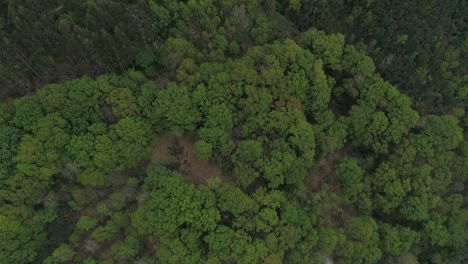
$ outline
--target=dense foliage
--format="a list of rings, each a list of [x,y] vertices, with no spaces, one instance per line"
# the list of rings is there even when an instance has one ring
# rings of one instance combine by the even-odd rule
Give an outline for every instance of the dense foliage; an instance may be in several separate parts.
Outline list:
[[[32,95],[6,100],[0,106],[0,263],[323,263],[327,259],[339,263],[458,263],[466,258],[468,235],[465,185],[468,179],[468,157],[466,69],[462,62],[467,48],[458,16],[465,6],[460,2],[443,10],[456,14],[439,26],[441,39],[445,28],[457,24],[450,38],[428,43],[441,49],[423,52],[435,55],[417,67],[405,62],[408,53],[414,52],[413,39],[429,38],[430,33],[407,26],[397,25],[397,44],[386,40],[391,34],[375,30],[396,18],[390,11],[378,21],[372,17],[385,11],[383,2],[347,3],[340,1],[296,1],[280,2],[180,1],[1,1],[0,33],[2,37],[0,67],[4,95],[22,94],[45,82],[68,80],[43,86]],[[381,63],[394,45],[403,45],[395,56],[409,71]],[[363,48],[346,43],[351,31],[364,40],[377,37],[378,43]],[[393,13],[416,8],[396,1]],[[363,28],[349,28],[363,19],[371,36],[363,35]],[[414,71],[432,74],[425,83],[414,77]],[[431,6],[415,11],[415,18],[433,13]],[[311,26],[347,33],[328,34]],[[444,71],[430,67],[445,61]],[[387,78],[412,96],[403,95]],[[84,73],[94,77],[69,78]],[[354,16],[340,20],[349,11]],[[376,66],[365,50],[375,58]]]

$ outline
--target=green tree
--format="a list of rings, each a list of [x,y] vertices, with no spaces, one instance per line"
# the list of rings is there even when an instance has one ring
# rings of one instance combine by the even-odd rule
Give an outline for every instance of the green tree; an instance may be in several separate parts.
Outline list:
[[[139,118],[126,117],[118,121],[118,123],[111,127],[111,137],[113,141],[113,146],[119,157],[119,163],[131,167],[136,167],[141,160],[149,155],[151,148],[150,144],[151,140],[151,128],[143,119]]]
[[[186,87],[177,85],[173,83],[169,83],[165,90],[161,90],[157,93],[157,97],[152,106],[157,109],[153,116],[155,120],[153,123],[168,129],[174,134],[179,135],[186,131],[192,131],[196,128],[196,123],[200,121],[200,114],[195,107],[190,94]],[[174,101],[173,98],[179,98]]]
[[[458,125],[458,120],[451,116],[444,116],[440,117],[431,115],[422,120],[425,122],[425,126],[421,131],[423,135],[427,136],[429,140],[433,145],[436,150],[441,151],[453,149],[457,147],[459,143],[463,142],[463,138],[462,129]]]
[[[131,116],[137,116],[140,114],[140,110],[137,104],[137,100],[133,95],[131,90],[127,88],[118,88],[112,90],[106,98],[105,102],[111,106],[113,114],[120,118]]]
[[[373,218],[367,216],[361,217],[353,218],[347,228],[346,232],[348,236],[348,240],[343,245],[341,256],[341,260],[345,263],[373,263],[380,259],[382,255],[382,251],[378,248],[379,238],[377,224]]]
[[[398,207],[403,201],[406,195],[411,189],[411,185],[409,179],[399,179],[397,170],[393,168],[388,163],[382,163],[377,169],[376,173],[372,179],[372,190],[374,194],[375,205],[381,210],[385,213],[389,213],[393,209]]]
[[[244,212],[250,208],[252,203],[247,195],[243,193],[240,189],[236,188],[231,188],[221,194],[218,202],[220,211],[232,213],[234,215],[238,215]]]
[[[198,159],[202,160],[203,161],[207,161],[211,158],[212,154],[212,145],[202,140],[198,140],[194,145],[194,151]]]
[[[305,32],[303,41],[302,45],[306,47],[311,49],[312,53],[318,55],[319,58],[323,60],[324,64],[331,68],[333,70],[340,70],[341,66],[341,61],[343,53],[344,47],[345,39],[344,35],[340,34],[332,34],[328,35],[324,32],[313,29]]]
[[[142,244],[140,239],[136,236],[132,235],[128,236],[127,236],[121,245],[119,251],[119,255],[125,258],[131,258],[135,257],[142,248]]]
[[[413,244],[418,241],[418,236],[417,232],[412,230],[409,228],[401,226],[394,226],[384,223],[379,226],[379,232],[381,240],[381,248],[383,252],[388,253],[395,256],[401,255],[405,252],[409,251]]]
[[[232,159],[233,159],[234,162],[238,161],[248,163],[254,163],[259,159],[260,159],[263,151],[262,147],[262,143],[260,141],[252,140],[243,140],[241,141],[240,141],[237,147],[234,155]]]
[[[44,116],[43,110],[40,106],[37,99],[29,97],[27,98],[22,98],[15,101],[15,115],[13,121],[16,126],[22,129],[26,130],[30,132],[35,131],[37,123],[40,118]]]
[[[38,250],[45,236],[45,235],[40,224],[34,222],[33,215],[29,208],[21,207],[16,208],[4,205],[0,218],[0,235],[2,238],[0,241],[0,256],[5,263],[30,263],[36,258]]]
[[[363,182],[363,177],[364,171],[359,165],[356,159],[352,158],[346,158],[338,164],[335,169],[335,173],[339,180],[341,185],[341,187],[344,193],[351,202],[358,202],[359,196],[363,191],[364,187]]]
[[[83,230],[88,231],[92,229],[97,225],[98,221],[96,218],[88,216],[81,216],[76,225],[76,228],[80,230]]]
[[[133,225],[138,229],[141,234],[154,234],[167,235],[174,234],[180,226],[186,225],[198,232],[213,230],[216,226],[220,218],[219,212],[215,207],[215,195],[207,190],[202,190],[196,189],[193,185],[185,183],[183,178],[179,176],[174,176],[168,171],[161,169],[151,170],[145,182],[146,188],[150,195],[148,200],[142,202],[133,217]]]
[[[65,263],[72,260],[73,256],[76,254],[71,247],[67,245],[62,243],[54,251],[51,256],[48,257],[44,262],[45,264],[64,263]]]

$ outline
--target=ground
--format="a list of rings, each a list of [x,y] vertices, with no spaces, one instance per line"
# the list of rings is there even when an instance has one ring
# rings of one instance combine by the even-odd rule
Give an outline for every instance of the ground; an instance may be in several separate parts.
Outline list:
[[[169,135],[162,135],[158,139],[151,156],[151,160],[149,165],[163,165],[179,171],[190,179],[195,185],[206,184],[208,180],[217,177],[223,177],[222,167],[211,161],[206,162],[198,160],[193,151],[193,146],[196,140],[192,137],[187,136],[177,137]]]
[[[349,149],[345,148],[320,160],[310,169],[308,174],[305,179],[306,188],[309,192],[318,193],[326,186],[331,193],[340,195],[331,195],[333,202],[330,203],[335,205],[331,208],[326,209],[321,212],[321,217],[328,225],[337,227],[342,226],[347,226],[347,225],[353,217],[357,216],[356,210],[349,201],[337,198],[342,197],[338,179],[335,177],[334,172],[335,166],[346,156]]]

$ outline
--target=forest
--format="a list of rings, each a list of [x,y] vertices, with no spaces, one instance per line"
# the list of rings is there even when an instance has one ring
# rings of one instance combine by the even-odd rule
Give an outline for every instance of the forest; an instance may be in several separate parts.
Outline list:
[[[275,263],[400,264],[459,264],[468,262],[468,1],[456,0],[390,0],[386,1],[366,0],[225,0],[86,0],[0,0],[0,264],[45,263],[122,264]]]

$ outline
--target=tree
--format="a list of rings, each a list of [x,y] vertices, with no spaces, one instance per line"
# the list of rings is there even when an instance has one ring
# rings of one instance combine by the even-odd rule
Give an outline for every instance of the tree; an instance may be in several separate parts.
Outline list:
[[[126,238],[121,245],[119,251],[119,255],[125,258],[132,258],[136,256],[141,249],[142,248],[142,244],[140,239],[137,236],[131,235],[126,237]]]
[[[210,251],[210,255],[213,255],[217,257],[221,260],[226,260],[234,256],[235,253],[234,250],[239,239],[242,235],[246,236],[242,232],[234,230],[226,226],[219,225],[216,229],[208,234],[203,240],[207,243]]]
[[[239,162],[237,161],[248,163],[254,163],[259,159],[260,159],[263,151],[262,147],[262,143],[260,141],[252,140],[244,140],[240,141],[236,149],[236,151],[232,159],[233,159],[234,162]]]
[[[166,89],[158,91],[156,99],[152,105],[157,109],[153,116],[153,123],[168,129],[174,134],[179,135],[186,131],[193,131],[200,119],[200,114],[195,107],[187,87],[177,85],[173,83],[169,83]],[[177,98],[179,99],[173,102],[173,98]]]
[[[341,257],[344,263],[371,263],[375,262],[381,258],[382,254],[381,250],[378,248],[379,238],[377,230],[378,229],[375,220],[367,216],[365,217],[361,217],[353,218],[347,228],[346,232],[348,236],[348,240],[343,245],[343,249],[340,257]]]
[[[207,161],[211,158],[212,154],[212,145],[202,140],[198,140],[194,145],[194,151],[197,158],[203,161]]]
[[[15,115],[13,121],[16,126],[22,129],[26,130],[30,132],[35,131],[37,123],[40,118],[44,116],[43,111],[39,104],[35,98],[23,98],[15,101]]]
[[[208,109],[206,115],[203,127],[198,130],[198,134],[199,138],[211,144],[212,144],[213,148],[220,151],[223,156],[228,156],[231,152],[234,147],[232,140],[228,139],[235,122],[233,113],[225,103],[220,105],[215,105]]]
[[[364,172],[357,162],[357,160],[353,158],[346,158],[338,164],[335,169],[335,173],[341,183],[341,187],[343,191],[347,197],[351,202],[358,202],[359,196],[363,191],[364,186],[362,181]]]
[[[109,220],[103,225],[96,228],[94,230],[91,235],[92,235],[92,237],[98,241],[104,241],[109,240],[115,237],[120,230],[124,227],[128,225],[128,216],[126,213],[122,212],[116,212],[111,215],[111,216]]]
[[[83,230],[88,231],[92,229],[97,225],[98,221],[98,220],[92,217],[88,216],[81,216],[76,225],[76,228],[80,230]]]
[[[457,147],[459,143],[463,142],[463,138],[462,129],[458,125],[458,121],[456,118],[449,116],[444,116],[440,117],[431,115],[424,119],[426,126],[421,130],[422,134],[426,136],[433,145],[436,150],[441,151],[453,149]]]
[[[247,195],[244,194],[240,189],[236,188],[231,188],[222,193],[220,197],[218,202],[220,211],[232,213],[235,216],[240,214],[244,212],[250,208],[252,203]]]
[[[149,196],[147,200],[141,203],[133,217],[133,225],[138,229],[141,234],[174,235],[183,224],[199,232],[213,230],[216,226],[220,218],[219,212],[215,207],[215,198],[213,194],[207,190],[198,190],[193,185],[185,183],[183,178],[179,176],[174,176],[170,173],[161,169],[157,169],[150,172],[145,183]]]
[[[55,249],[51,256],[48,257],[44,262],[45,264],[64,263],[71,261],[73,257],[76,253],[66,244],[61,243],[59,247]]]
[[[318,55],[320,59],[322,59],[325,65],[329,67],[333,70],[340,70],[341,66],[341,58],[343,54],[345,38],[343,34],[334,34],[328,35],[321,31],[317,31],[316,29],[312,29],[305,32],[303,41],[302,45],[306,47],[311,49],[312,53]]]
[[[398,207],[403,201],[406,195],[411,189],[411,187],[409,179],[401,179],[398,177],[397,170],[393,168],[387,163],[382,163],[377,169],[376,173],[372,179],[372,190],[374,195],[375,205],[385,213],[389,213],[393,209]]]
[[[0,258],[7,263],[29,263],[33,261],[37,255],[37,251],[45,236],[40,223],[34,223],[33,214],[28,207],[20,207],[16,208],[5,205],[4,204],[2,212],[0,215],[0,235],[2,238],[0,241]]]
[[[113,114],[120,118],[131,116],[137,116],[140,114],[140,110],[137,104],[137,100],[133,95],[131,90],[127,88],[118,88],[112,90],[106,98],[105,102],[111,106]]]
[[[381,249],[385,252],[395,256],[398,256],[410,250],[411,246],[418,240],[418,236],[417,232],[406,227],[400,226],[394,226],[384,223],[379,226],[379,232],[381,240],[380,243],[382,244]]]
[[[150,145],[151,139],[151,128],[143,119],[139,118],[126,117],[118,121],[118,123],[111,127],[111,137],[114,142],[114,147],[119,157],[118,163],[131,167],[136,167],[139,162],[150,153],[151,149]]]
[[[449,236],[448,232],[446,228],[440,220],[429,220],[424,226],[424,231],[425,235],[429,238],[431,244],[434,245],[443,246],[447,243],[448,243]]]
[[[409,130],[415,126],[419,116],[416,112],[411,109],[411,102],[408,98],[400,94],[396,88],[384,82],[381,78],[377,78],[371,85],[365,87],[361,94],[357,105],[353,105],[349,113],[348,122],[352,139],[354,144],[364,146],[380,153],[384,153],[388,152],[388,145],[391,143],[399,143],[402,137],[409,132]]]
[[[20,129],[15,128],[9,125],[0,123],[0,182],[3,182],[7,177],[13,173],[14,166],[15,164],[13,158],[16,154],[17,150],[20,140],[22,134]],[[0,186],[3,190],[3,183]]]

